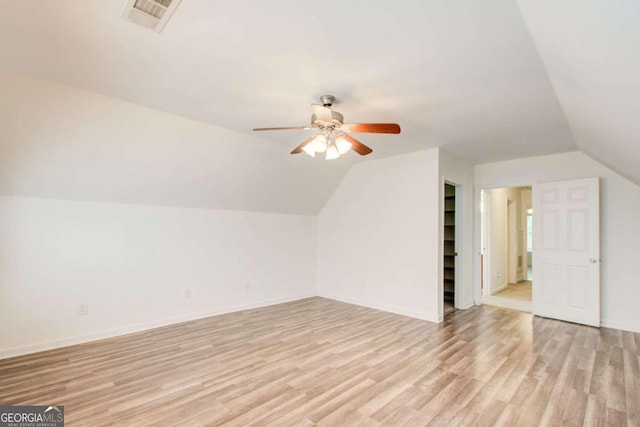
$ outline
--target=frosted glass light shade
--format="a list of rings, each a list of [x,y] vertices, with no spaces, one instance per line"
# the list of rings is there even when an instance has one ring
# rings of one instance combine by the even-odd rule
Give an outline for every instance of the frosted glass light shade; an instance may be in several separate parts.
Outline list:
[[[341,136],[339,136],[335,138],[335,145],[339,154],[342,155],[349,151],[352,147],[352,143],[348,141],[344,138]]]
[[[319,135],[317,136],[316,136],[312,143],[307,145],[313,145],[315,152],[321,153],[327,150],[327,140],[325,136],[323,135]]]
[[[315,157],[315,150],[313,146],[313,143],[308,143],[310,144],[306,144],[303,148],[303,151],[308,155],[312,157]]]
[[[329,145],[326,151],[326,160],[330,160],[338,158],[340,155],[337,148],[335,144],[330,144],[332,145]]]

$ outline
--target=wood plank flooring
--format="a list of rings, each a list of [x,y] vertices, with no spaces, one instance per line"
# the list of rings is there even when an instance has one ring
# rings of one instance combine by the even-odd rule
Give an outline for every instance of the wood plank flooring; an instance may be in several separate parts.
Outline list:
[[[527,301],[532,301],[532,281],[524,281],[519,283],[508,283],[507,287],[508,288],[496,294],[495,296],[503,297],[520,300]]]
[[[95,426],[110,425],[143,426],[149,425],[312,426],[411,426],[432,425],[491,426],[579,425],[640,426],[640,334],[603,328],[599,329],[534,317],[526,313],[485,306],[452,312],[441,325],[320,298],[310,299],[184,323],[135,334],[0,361],[0,404],[64,404],[67,425]]]
[[[529,312],[530,314],[532,311],[532,281],[526,281],[517,284],[509,283],[506,289],[494,295],[481,297],[483,304]]]

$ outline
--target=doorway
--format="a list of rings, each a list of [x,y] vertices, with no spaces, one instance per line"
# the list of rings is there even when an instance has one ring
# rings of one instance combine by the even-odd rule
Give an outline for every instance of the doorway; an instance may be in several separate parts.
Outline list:
[[[531,187],[513,187],[482,190],[481,229],[482,291],[482,303],[529,312],[532,312],[532,287],[533,283],[532,254],[532,222],[533,216]]]
[[[456,235],[456,186],[446,183],[444,185],[444,207],[443,254],[443,316],[455,311],[456,299],[456,260],[457,256]]]

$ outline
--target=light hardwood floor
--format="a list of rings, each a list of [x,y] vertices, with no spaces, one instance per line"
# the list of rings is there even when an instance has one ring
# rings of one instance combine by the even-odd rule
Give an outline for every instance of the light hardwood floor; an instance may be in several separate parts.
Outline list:
[[[551,425],[640,425],[640,334],[589,327],[534,317],[526,313],[485,306],[456,311],[437,324],[320,298],[312,299],[209,318],[116,338],[0,361],[0,404],[63,404],[68,426],[221,425],[327,426],[384,425],[502,425],[506,426]]]
[[[509,283],[506,289],[496,294],[495,296],[527,301],[532,301],[532,281],[525,281],[518,283]]]
[[[509,283],[506,289],[494,295],[481,297],[483,304],[529,312],[530,314],[532,311],[532,281],[526,281],[516,284]]]

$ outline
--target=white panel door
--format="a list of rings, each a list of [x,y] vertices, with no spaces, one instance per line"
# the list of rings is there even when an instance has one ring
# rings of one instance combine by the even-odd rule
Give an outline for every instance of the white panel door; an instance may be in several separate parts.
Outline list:
[[[599,236],[599,182],[597,177],[575,180],[537,184],[533,186],[533,314],[541,316],[600,327],[600,259]]]

